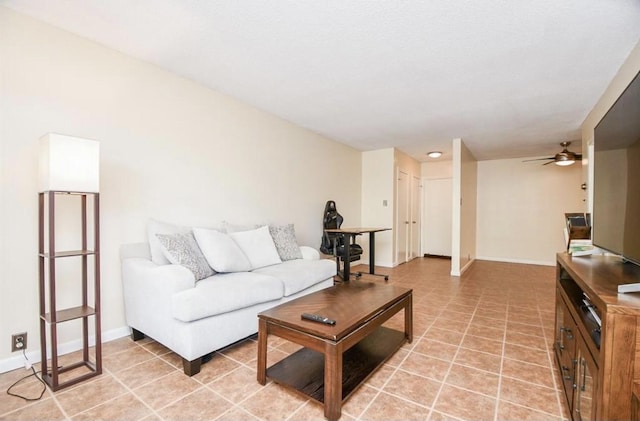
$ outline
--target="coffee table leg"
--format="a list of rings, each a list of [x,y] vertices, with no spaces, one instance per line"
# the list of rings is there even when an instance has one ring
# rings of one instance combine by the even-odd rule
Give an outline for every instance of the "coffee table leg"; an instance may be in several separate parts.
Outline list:
[[[324,413],[326,418],[331,421],[337,420],[341,417],[342,394],[342,370],[343,356],[341,344],[332,344],[326,343],[325,348],[324,387]]]
[[[404,309],[405,321],[405,335],[409,343],[413,342],[412,341],[413,326],[412,311],[412,295],[409,295],[407,304]]]
[[[257,381],[262,385],[266,385],[266,366],[267,342],[268,330],[267,323],[264,319],[259,319],[258,342],[258,357],[257,368]]]

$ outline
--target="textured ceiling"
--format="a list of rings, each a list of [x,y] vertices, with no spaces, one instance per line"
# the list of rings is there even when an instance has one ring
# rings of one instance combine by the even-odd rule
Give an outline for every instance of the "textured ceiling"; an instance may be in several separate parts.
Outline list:
[[[437,149],[445,151],[444,159],[450,159],[451,139],[461,137],[478,160],[544,155],[558,153],[560,141],[580,139],[580,125],[640,38],[640,0],[474,0],[289,0],[0,0],[3,5],[187,77],[314,131],[361,150],[395,147],[424,162],[426,151]],[[570,149],[579,152],[580,142],[575,142]]]

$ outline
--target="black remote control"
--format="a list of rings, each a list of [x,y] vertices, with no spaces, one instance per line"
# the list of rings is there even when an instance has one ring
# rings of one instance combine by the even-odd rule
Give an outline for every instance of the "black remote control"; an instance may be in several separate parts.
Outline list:
[[[301,316],[302,320],[303,319],[312,321],[329,325],[335,325],[336,321],[320,315],[305,313],[304,312]]]

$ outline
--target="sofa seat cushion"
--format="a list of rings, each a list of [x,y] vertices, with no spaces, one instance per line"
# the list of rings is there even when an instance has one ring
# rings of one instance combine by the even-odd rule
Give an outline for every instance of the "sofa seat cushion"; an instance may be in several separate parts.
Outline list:
[[[257,304],[280,299],[283,295],[283,283],[278,279],[265,274],[246,272],[218,274],[197,282],[195,287],[174,294],[172,298],[172,313],[174,318],[184,322],[188,322],[252,306]]]
[[[336,274],[336,262],[328,259],[310,260],[297,259],[283,262],[283,263],[254,270],[251,273],[269,275],[281,280],[284,285],[284,296],[289,296],[329,278]]]

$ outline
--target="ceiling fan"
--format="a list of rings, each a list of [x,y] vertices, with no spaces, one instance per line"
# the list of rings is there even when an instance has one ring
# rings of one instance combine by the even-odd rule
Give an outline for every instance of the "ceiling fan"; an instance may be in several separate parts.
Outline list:
[[[543,158],[527,160],[523,161],[524,162],[546,160],[550,161],[542,165],[547,165],[553,163],[560,166],[569,166],[582,159],[582,154],[572,152],[567,149],[571,142],[567,141],[559,143],[563,148],[561,152],[557,153],[555,156]]]

